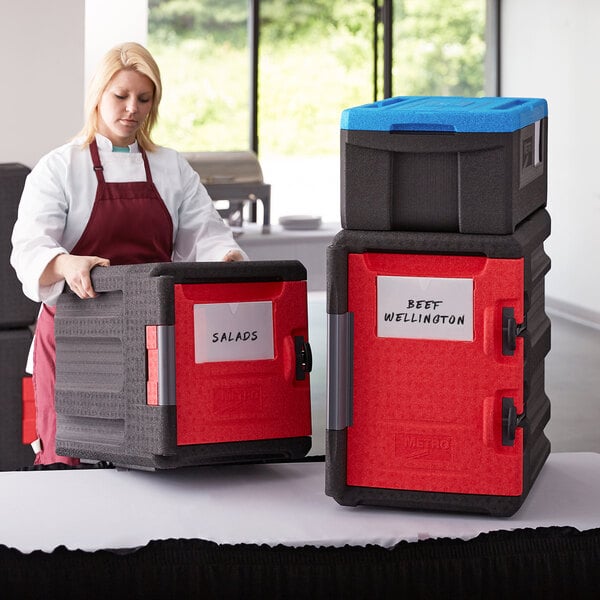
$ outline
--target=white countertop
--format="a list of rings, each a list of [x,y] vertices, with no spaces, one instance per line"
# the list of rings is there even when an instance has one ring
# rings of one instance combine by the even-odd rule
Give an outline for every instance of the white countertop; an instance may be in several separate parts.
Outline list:
[[[329,242],[342,228],[340,223],[322,223],[318,228],[312,229],[284,229],[281,225],[271,224],[268,232],[264,232],[262,224],[245,223],[241,229],[236,231],[236,240],[239,244],[253,246],[265,243],[282,243],[289,242],[294,243],[305,240],[326,240]]]
[[[262,233],[262,225],[245,223],[243,227],[243,233],[236,238],[237,242],[247,253],[251,260],[300,260],[307,270],[308,290],[313,291],[322,291],[326,289],[326,251],[333,238],[341,229],[341,225],[337,223],[323,223],[318,229],[302,230],[290,230],[284,229],[279,225],[272,225],[270,233]]]

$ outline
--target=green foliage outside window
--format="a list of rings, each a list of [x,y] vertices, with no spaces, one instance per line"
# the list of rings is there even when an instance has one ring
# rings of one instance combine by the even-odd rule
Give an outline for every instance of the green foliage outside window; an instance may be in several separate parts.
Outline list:
[[[394,7],[395,17],[393,78],[395,95],[450,95],[483,96],[485,43],[484,39],[485,17],[485,3],[481,0],[396,0]]]
[[[339,115],[344,108],[372,101],[373,55],[372,42],[373,0],[260,0],[261,30],[259,64],[259,133],[261,153],[277,155],[313,155],[336,154],[339,142]],[[149,0],[149,46],[161,68],[165,88],[160,121],[155,133],[157,142],[182,150],[231,150],[248,148],[249,133],[249,55],[247,41],[247,0]],[[484,0],[394,0],[394,48],[393,95],[483,95],[484,25]]]

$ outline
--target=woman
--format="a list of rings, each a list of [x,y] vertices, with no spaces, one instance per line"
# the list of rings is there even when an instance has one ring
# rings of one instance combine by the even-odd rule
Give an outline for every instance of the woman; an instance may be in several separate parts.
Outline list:
[[[157,119],[162,90],[159,68],[150,53],[140,44],[126,43],[110,50],[102,60],[88,90],[85,126],[75,139],[44,156],[28,176],[19,207],[18,219],[13,230],[11,262],[29,298],[43,303],[38,320],[33,348],[33,380],[37,412],[36,425],[41,447],[34,464],[64,463],[76,465],[79,459],[59,456],[55,452],[56,418],[54,403],[55,371],[54,306],[66,283],[82,299],[96,297],[89,273],[96,266],[174,261],[232,261],[248,259],[234,240],[230,230],[220,217],[198,176],[176,151],[154,145],[150,136]]]

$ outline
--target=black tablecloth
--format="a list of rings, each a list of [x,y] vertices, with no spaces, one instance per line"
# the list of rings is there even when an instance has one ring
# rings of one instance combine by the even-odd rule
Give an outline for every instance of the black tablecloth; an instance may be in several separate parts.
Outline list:
[[[49,554],[38,550],[28,554],[4,546],[0,547],[1,590],[4,598],[265,598],[366,598],[483,598],[542,598],[547,599],[598,598],[600,589],[600,529],[580,532],[568,526],[487,533],[467,541],[452,539],[434,539],[415,542],[401,542],[391,549],[374,546],[317,547],[307,546],[297,548],[246,544],[223,545],[201,540],[173,540],[153,541],[141,548],[124,552],[104,550],[92,552],[70,551],[61,546]]]

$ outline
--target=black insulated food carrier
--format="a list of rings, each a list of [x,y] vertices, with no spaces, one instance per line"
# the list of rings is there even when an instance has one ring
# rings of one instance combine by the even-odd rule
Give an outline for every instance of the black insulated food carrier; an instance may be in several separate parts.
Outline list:
[[[0,330],[0,404],[2,408],[2,415],[0,419],[0,471],[14,470],[29,466],[34,462],[34,454],[29,444],[23,442],[23,418],[27,412],[28,406],[23,406],[24,397],[29,395],[23,391],[28,389],[32,379],[25,377],[25,368],[28,354],[32,339],[32,333],[29,328],[12,329]]]
[[[29,167],[16,163],[2,163],[0,167],[0,280],[2,284],[0,290],[0,377],[2,416],[0,420],[0,470],[13,470],[30,466],[34,459],[34,454],[29,444],[35,437],[35,418],[31,379],[25,372],[28,354],[32,338],[32,332],[39,308],[39,304],[32,302],[23,294],[21,285],[10,263],[12,231],[17,218],[19,204],[26,178],[30,171]],[[23,426],[26,422],[31,435],[24,435]]]
[[[490,234],[513,234],[517,225],[532,213],[546,205],[547,177],[547,105],[544,99],[517,98],[397,97],[344,110],[341,122],[341,221],[344,229],[452,232]]]
[[[309,374],[312,359],[308,340],[306,270],[297,260],[224,263],[163,263],[97,268],[92,271],[93,283],[99,295],[93,299],[82,300],[68,290],[58,300],[55,321],[57,357],[56,376],[57,452],[62,455],[109,461],[118,466],[146,469],[164,469],[184,466],[294,459],[305,456],[311,445],[311,416]]]
[[[16,163],[0,164],[0,281],[2,281],[2,289],[0,295],[0,329],[27,327],[35,322],[40,305],[30,300],[23,294],[21,285],[10,263],[12,229],[17,219],[18,208],[26,177],[30,171],[26,166]]]

